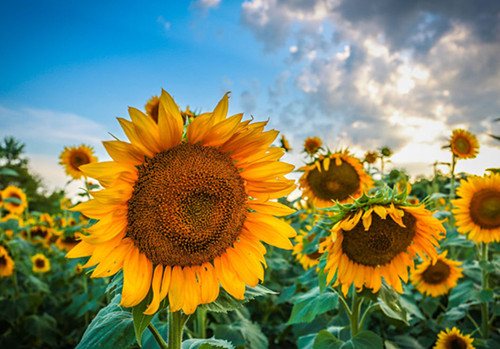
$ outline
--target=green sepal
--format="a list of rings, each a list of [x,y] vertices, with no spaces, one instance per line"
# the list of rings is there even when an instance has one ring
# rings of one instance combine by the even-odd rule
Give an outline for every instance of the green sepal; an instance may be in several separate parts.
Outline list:
[[[136,339],[139,346],[142,347],[141,341],[142,335],[144,331],[148,326],[155,314],[149,315],[144,314],[144,312],[149,304],[150,304],[153,296],[151,290],[139,305],[137,305],[132,308],[132,314]]]

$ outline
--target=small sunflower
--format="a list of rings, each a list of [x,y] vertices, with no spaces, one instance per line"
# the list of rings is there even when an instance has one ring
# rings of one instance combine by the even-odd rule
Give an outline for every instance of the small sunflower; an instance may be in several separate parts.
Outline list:
[[[73,248],[80,242],[81,238],[83,235],[80,233],[76,233],[76,234],[68,236],[59,236],[56,241],[55,244],[58,248],[65,251],[69,251]]]
[[[0,277],[2,278],[7,277],[12,275],[14,270],[15,264],[11,257],[9,255],[7,250],[2,246],[0,246]]]
[[[39,222],[43,223],[47,223],[45,224],[50,227],[53,226],[54,222],[52,217],[51,215],[47,213],[42,213],[39,218]]]
[[[310,253],[305,253],[304,250],[305,245],[304,243],[304,239],[308,240],[309,243],[313,241],[315,237],[315,233],[308,235],[307,232],[301,230],[298,235],[294,238],[296,243],[291,254],[296,256],[296,260],[300,263],[305,270],[307,270],[319,264],[319,259],[323,253],[323,251],[321,247]],[[320,245],[326,238],[319,238]]]
[[[385,157],[391,157],[393,154],[393,152],[391,148],[386,146],[380,149],[380,154]]]
[[[458,159],[471,159],[476,157],[478,152],[479,146],[476,136],[465,130],[461,129],[454,129],[450,141],[450,146],[453,153]]]
[[[83,265],[81,263],[77,263],[77,264],[74,269],[75,274],[77,274],[77,275],[81,273],[82,273],[83,269]]]
[[[500,173],[495,173],[482,177],[474,176],[460,182],[460,186],[457,190],[457,195],[461,198],[451,201],[456,208],[452,210],[455,217],[459,232],[463,234],[468,234],[468,238],[477,243],[483,242],[488,243],[500,241]]]
[[[159,103],[160,99],[158,96],[154,96],[146,103],[145,108],[146,114],[149,116],[157,123],[158,121]]]
[[[312,199],[314,206],[321,208],[333,206],[335,200],[341,203],[353,201],[351,197],[355,198],[359,197],[373,186],[373,179],[365,172],[361,163],[358,159],[349,155],[347,151],[329,154],[331,155],[321,155],[313,162],[299,169],[304,172],[299,181],[299,187],[303,190],[302,197]]]
[[[372,164],[376,162],[379,156],[379,153],[376,151],[367,151],[364,156],[364,162],[369,163],[367,164]]]
[[[427,260],[418,265],[415,270],[411,275],[410,280],[416,287],[419,292],[429,295],[433,297],[437,297],[446,294],[457,285],[457,280],[462,277],[462,269],[457,267],[463,263],[458,261],[454,261],[446,258],[447,251],[445,251],[439,255],[435,261]]]
[[[280,141],[281,143],[281,148],[282,148],[287,152],[291,151],[292,149],[289,144],[288,140],[286,139],[284,135],[283,134]]]
[[[264,132],[267,122],[241,121],[242,113],[226,118],[228,107],[228,94],[224,96],[212,113],[201,114],[185,127],[178,106],[169,94],[163,90],[159,104],[158,124],[135,108],[128,109],[132,120],[118,119],[131,143],[117,141],[103,142],[113,161],[88,165],[81,168],[85,174],[98,180],[105,189],[91,193],[94,198],[71,209],[100,221],[88,229],[90,235],[82,237],[82,241],[66,255],[70,258],[91,256],[85,267],[95,266],[92,277],[111,276],[123,268],[122,306],[132,307],[140,303],[152,289],[153,299],[144,313],[153,315],[159,308],[160,302],[168,296],[171,311],[183,310],[187,314],[193,313],[199,304],[214,302],[219,293],[219,284],[236,299],[244,299],[245,285],[254,287],[262,280],[265,248],[260,241],[285,249],[294,248],[289,239],[296,235],[295,230],[277,217],[295,212],[286,206],[270,200],[285,196],[295,189],[294,181],[283,177],[293,169],[292,165],[277,161],[285,151],[278,147],[270,147],[279,132],[273,130]]]
[[[45,273],[49,271],[50,271],[50,262],[48,258],[42,254],[38,253],[31,257],[31,262],[32,260],[33,266],[32,271],[36,273]]]
[[[46,245],[49,243],[52,235],[52,230],[49,228],[45,226],[38,224],[31,227],[30,230],[31,241],[34,242],[42,243]]]
[[[97,162],[97,158],[94,156],[94,152],[92,147],[83,144],[79,146],[65,147],[59,158],[62,160],[58,163],[65,167],[65,170],[68,175],[75,179],[80,179],[83,174],[80,169],[80,166],[88,164]]]
[[[15,186],[10,185],[1,192],[3,203],[4,208],[9,212],[13,214],[21,215],[27,207],[27,198],[25,193],[19,188]]]
[[[304,151],[309,154],[312,155],[316,154],[320,149],[322,146],[322,142],[320,138],[316,137],[310,137],[305,140],[304,145]]]
[[[471,335],[463,335],[460,330],[455,327],[453,327],[450,331],[447,327],[446,331],[441,331],[438,335],[438,339],[434,345],[433,349],[476,349],[472,344],[474,339],[469,336]]]
[[[188,121],[190,122],[194,119],[196,115],[189,109],[189,106],[186,106],[186,108],[183,112],[182,110],[180,111],[183,121],[184,122]]]
[[[60,206],[61,210],[66,210],[70,208],[73,205],[70,199],[68,198],[63,198],[60,203]]]
[[[349,209],[335,217],[337,221],[331,230],[331,244],[328,248],[327,263],[325,269],[328,273],[327,278],[328,282],[337,276],[335,285],[342,284],[342,293],[347,294],[349,287],[353,284],[358,290],[365,286],[372,289],[373,294],[377,292],[381,286],[382,278],[399,293],[403,292],[400,278],[406,283],[408,279],[408,267],[414,268],[414,258],[417,254],[424,260],[436,258],[437,254],[435,247],[446,232],[441,224],[423,205],[414,207],[392,202],[384,204],[374,204],[369,201],[361,205],[359,201],[355,204],[349,205]]]

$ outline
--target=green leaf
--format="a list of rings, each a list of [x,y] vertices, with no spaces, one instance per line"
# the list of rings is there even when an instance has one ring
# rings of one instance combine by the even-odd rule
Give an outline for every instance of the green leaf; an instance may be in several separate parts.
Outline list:
[[[3,202],[6,203],[12,203],[19,204],[19,205],[23,203],[24,202],[20,199],[15,197],[11,197],[3,199]]]
[[[33,335],[35,337],[40,338],[44,342],[48,344],[54,348],[57,344],[57,331],[56,333],[57,324],[56,319],[45,313],[41,316],[31,315],[24,319],[24,325],[23,327],[26,333]]]
[[[474,298],[475,288],[474,283],[469,280],[467,281],[461,282],[455,287],[451,291],[449,297],[449,302],[448,307],[450,308],[458,306]]]
[[[500,271],[500,262],[499,260],[489,261],[482,260],[479,262],[479,266],[484,270],[490,273],[495,273],[499,271]]]
[[[19,175],[16,171],[9,168],[4,168],[0,169],[0,175],[11,176],[18,177]]]
[[[314,349],[336,349],[341,347],[343,343],[343,342],[338,339],[332,334],[325,330],[321,330],[317,335],[314,341],[313,348]]]
[[[277,304],[285,302],[291,298],[294,294],[296,289],[296,285],[292,285],[290,286],[284,287],[281,293],[276,302]]]
[[[402,321],[407,325],[409,325],[407,318],[407,313],[401,304],[399,294],[390,287],[384,283],[383,283],[379,292],[378,291],[378,296],[380,308],[384,314],[390,318]]]
[[[411,297],[407,295],[404,294],[400,296],[400,302],[404,309],[405,309],[409,312],[408,313],[422,320],[425,320],[425,316],[424,316],[419,308],[416,304],[415,300]]]
[[[125,310],[119,306],[120,299],[120,295],[116,295],[112,300],[109,305],[100,310],[87,328],[81,340],[76,349],[93,348],[126,348],[133,344],[135,340],[134,326],[131,312]]]
[[[321,295],[318,285],[308,292],[297,298],[296,302],[293,307],[291,315],[288,324],[304,323],[311,322],[318,315],[326,312],[337,307],[338,303],[338,294],[330,288],[326,289]]]
[[[214,337],[207,339],[189,339],[182,342],[182,349],[208,349],[217,348],[228,349],[232,349],[235,347],[231,343],[225,340],[216,339]]]
[[[240,320],[233,322],[230,324],[223,324],[217,325],[214,331],[214,336],[220,338],[224,338],[232,342],[236,346],[243,345],[247,348],[254,349],[264,349],[268,347],[268,341],[266,337],[258,326],[240,315]]]
[[[272,291],[261,285],[257,285],[256,287],[247,287],[244,295],[245,299],[241,300],[236,299],[233,297],[222,288],[220,290],[218,298],[214,302],[205,304],[199,306],[209,311],[226,313],[239,308],[249,301],[259,296],[263,296],[271,294],[276,294],[276,292]]]
[[[492,301],[494,297],[494,293],[492,289],[484,289],[479,292],[479,299],[482,303],[486,303]]]
[[[144,331],[147,327],[155,315],[147,315],[143,313],[151,302],[152,298],[152,293],[150,292],[143,300],[140,304],[137,305],[132,308],[132,314],[135,334],[138,345],[141,347],[141,338]]]
[[[343,349],[383,349],[383,343],[381,338],[376,334],[370,331],[362,331],[357,334],[351,339],[345,342],[340,348]]]
[[[314,342],[317,335],[316,333],[312,333],[314,334],[310,334],[299,337],[297,341],[297,345],[299,349],[313,349]]]

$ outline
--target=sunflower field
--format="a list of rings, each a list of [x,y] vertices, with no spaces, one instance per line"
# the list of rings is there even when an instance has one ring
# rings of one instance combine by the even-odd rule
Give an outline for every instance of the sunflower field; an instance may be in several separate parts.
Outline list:
[[[404,170],[387,170],[393,150],[385,146],[357,157],[346,148],[330,150],[318,136],[304,139],[303,149],[293,150],[285,137],[262,122],[244,119],[242,114],[228,116],[228,93],[211,112],[199,113],[181,109],[165,90],[140,109],[129,108],[129,119],[117,118],[128,140],[116,139],[102,142],[112,160],[100,162],[89,145],[69,145],[61,150],[60,164],[70,180],[81,183],[81,194],[68,198],[63,191],[51,193],[41,190],[41,181],[29,173],[22,145],[7,137],[0,149],[0,348],[115,348],[206,349],[210,348],[391,349],[441,349],[500,348],[500,248],[500,170],[496,159],[482,176],[454,172],[458,161],[473,161],[480,149],[476,136],[463,129],[452,130],[446,147],[450,152],[449,171],[411,180]],[[299,168],[280,160],[287,151],[303,155],[303,166]],[[298,181],[288,178],[295,171]]]

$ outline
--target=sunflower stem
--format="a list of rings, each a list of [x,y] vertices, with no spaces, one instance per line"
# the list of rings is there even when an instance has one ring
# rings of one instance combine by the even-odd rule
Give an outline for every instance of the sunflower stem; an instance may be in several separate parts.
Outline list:
[[[359,322],[359,329],[362,329],[362,327],[366,318],[370,311],[380,306],[377,302],[376,304],[373,304],[368,307],[367,308],[363,314]]]
[[[489,315],[488,302],[481,302],[482,330],[482,334],[484,339],[488,339],[489,335]],[[489,274],[487,270],[483,267],[482,274],[482,291],[488,289],[489,279]],[[480,255],[481,261],[488,262],[488,244],[484,243],[481,243],[481,257]]]
[[[168,322],[168,349],[181,349],[183,333],[184,326],[189,317],[190,316],[183,314],[180,310],[175,312],[170,312]]]
[[[167,344],[162,337],[156,328],[152,323],[149,323],[147,327],[149,329],[157,343],[160,348],[161,349],[168,349],[168,345]]]
[[[363,298],[358,297],[357,293],[354,289],[353,291],[352,302],[352,308],[350,317],[351,329],[351,339],[359,332],[360,326],[359,318],[360,308],[363,301]]]
[[[12,277],[14,289],[15,298],[19,298],[19,293],[17,277],[17,272],[14,270],[12,274]]]
[[[352,314],[352,313],[349,306],[346,301],[342,293],[343,292],[338,292],[339,296],[340,301],[341,299],[342,304],[344,307],[349,317],[350,319]]]
[[[196,312],[197,316],[196,321],[196,326],[197,338],[205,339],[206,337],[206,323],[207,313],[206,309],[202,308],[203,307],[198,307]]]

